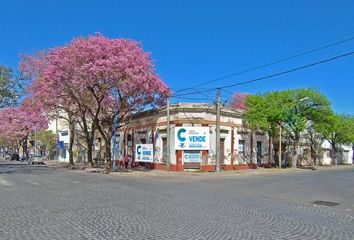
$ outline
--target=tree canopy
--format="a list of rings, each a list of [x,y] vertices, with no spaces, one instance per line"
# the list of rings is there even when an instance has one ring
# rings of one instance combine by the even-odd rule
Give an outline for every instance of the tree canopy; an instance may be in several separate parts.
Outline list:
[[[69,44],[41,52],[33,56],[23,56],[20,65],[20,69],[32,78],[33,83],[30,90],[33,100],[47,112],[60,107],[77,119],[82,129],[86,134],[87,144],[90,152],[93,141],[95,130],[99,131],[105,142],[107,154],[110,155],[110,147],[113,130],[114,100],[112,95],[115,91],[118,96],[118,118],[122,119],[149,106],[163,105],[171,92],[154,71],[154,66],[149,53],[145,53],[138,42],[128,39],[109,39],[100,34],[85,38],[81,37],[73,39]]]
[[[13,72],[11,69],[0,65],[0,108],[7,107],[11,106],[16,104],[18,100],[21,88],[21,85],[20,85],[18,80],[14,77]]]
[[[291,89],[293,90],[275,91],[263,94],[246,96],[245,105],[247,110],[244,116],[246,121],[251,128],[257,128],[263,131],[267,131],[271,137],[277,133],[277,126],[283,128],[293,143],[293,150],[292,165],[295,166],[298,164],[298,151],[301,135],[309,122],[316,123],[322,122],[325,116],[330,113],[330,103],[326,97],[313,89]]]

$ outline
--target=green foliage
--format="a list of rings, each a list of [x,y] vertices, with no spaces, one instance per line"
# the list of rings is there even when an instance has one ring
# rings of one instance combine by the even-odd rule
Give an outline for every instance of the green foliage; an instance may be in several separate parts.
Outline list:
[[[56,137],[55,134],[51,133],[53,132],[49,130],[47,131],[41,131],[36,133],[36,140],[40,142],[42,144],[40,145],[45,145],[49,151],[53,150],[53,149],[55,146]]]
[[[294,90],[275,91],[259,95],[248,96],[245,101],[247,111],[244,116],[246,122],[250,128],[263,130],[268,132],[271,137],[277,136],[277,127],[280,126],[285,130],[283,135],[290,138],[294,146],[293,157],[293,166],[296,166],[298,159],[297,155],[300,139],[306,128],[310,125],[320,124],[331,111],[330,108],[330,103],[326,97],[313,89],[292,89]]]
[[[337,144],[347,144],[354,143],[354,116],[352,115],[341,114],[337,114],[330,112],[324,119],[321,123],[317,125],[317,130],[323,134],[324,138],[328,140],[332,145],[335,148]]]
[[[294,141],[298,140],[302,131],[304,131],[308,123],[317,124],[323,121],[326,115],[330,113],[330,103],[326,97],[318,92],[314,90],[310,89],[294,89],[290,90],[284,91],[283,108],[285,112],[282,121],[288,134],[292,137]]]
[[[18,80],[13,77],[13,73],[11,69],[0,65],[0,108],[6,107],[8,106],[15,105],[17,102],[17,98],[19,97],[19,93],[21,89],[21,85],[19,84]]]
[[[326,114],[330,112],[329,102],[326,97],[314,90],[310,89],[293,89],[295,90],[275,91],[259,95],[251,95],[246,98],[245,103],[247,110],[245,114],[245,119],[248,125],[252,128],[258,128],[265,131],[274,132],[275,127],[280,124],[285,128],[292,138],[297,138],[299,135],[305,128],[308,121],[316,122],[320,122]]]

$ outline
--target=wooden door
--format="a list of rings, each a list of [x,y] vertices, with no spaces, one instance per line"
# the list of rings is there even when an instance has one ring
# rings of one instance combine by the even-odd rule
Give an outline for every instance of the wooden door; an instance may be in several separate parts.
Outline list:
[[[224,154],[225,144],[225,140],[226,139],[222,138],[220,140],[220,164],[224,164]]]

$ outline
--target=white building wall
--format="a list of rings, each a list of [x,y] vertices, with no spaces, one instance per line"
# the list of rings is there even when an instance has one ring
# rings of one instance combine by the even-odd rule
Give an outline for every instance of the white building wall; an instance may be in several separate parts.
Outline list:
[[[166,134],[160,134],[160,130],[162,130],[162,128],[156,128],[154,132],[155,135],[154,140],[154,162],[157,163],[162,163],[163,161],[163,138],[161,137],[166,137]]]
[[[351,145],[339,145],[338,148],[336,155],[336,158],[337,164],[353,164],[353,150]],[[328,141],[324,141],[321,146],[322,148],[322,155],[321,164],[324,165],[330,165],[332,164],[332,160],[329,154],[329,150],[330,152],[332,148],[330,143]]]

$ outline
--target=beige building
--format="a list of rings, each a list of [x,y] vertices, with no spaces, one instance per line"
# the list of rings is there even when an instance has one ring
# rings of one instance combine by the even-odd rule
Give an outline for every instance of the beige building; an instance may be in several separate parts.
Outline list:
[[[153,163],[146,163],[140,164],[151,168],[162,169],[166,169],[166,161],[167,151],[170,151],[170,162],[171,166],[170,170],[175,171],[192,170],[211,171],[215,169],[216,161],[216,112],[215,105],[198,103],[178,103],[170,106],[170,147],[168,150],[167,141],[167,115],[166,108],[154,109],[137,114],[117,133],[118,153],[115,159],[122,160],[126,154],[135,159],[135,146],[138,144],[152,144],[154,150]],[[241,116],[243,112],[224,107],[221,110],[220,145],[221,165],[223,169],[227,170],[247,168],[255,168],[257,163],[261,165],[268,163],[268,136],[257,132],[252,134],[249,130],[244,129]],[[198,143],[188,143],[188,138],[192,139],[198,139],[198,133],[200,139],[208,140],[202,144]],[[188,148],[182,142],[183,148],[181,148],[180,142],[178,137],[186,141],[186,145],[190,144],[193,148]]]

